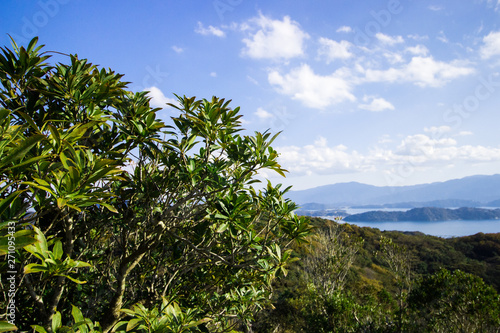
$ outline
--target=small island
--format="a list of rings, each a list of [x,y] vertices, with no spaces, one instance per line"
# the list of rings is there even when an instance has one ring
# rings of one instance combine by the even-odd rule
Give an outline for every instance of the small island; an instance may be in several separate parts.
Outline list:
[[[500,219],[500,209],[490,209],[465,207],[453,209],[430,207],[424,207],[420,208],[416,208],[405,211],[371,211],[363,213],[350,215],[343,218],[344,221],[349,222],[390,222],[413,221],[438,221],[461,220],[489,220]]]

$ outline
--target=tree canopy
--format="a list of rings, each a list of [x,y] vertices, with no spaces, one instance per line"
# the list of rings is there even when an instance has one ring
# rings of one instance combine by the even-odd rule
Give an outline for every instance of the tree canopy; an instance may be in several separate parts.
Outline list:
[[[307,220],[293,214],[297,206],[286,198],[287,189],[268,183],[256,189],[257,173],[265,168],[283,175],[286,171],[277,163],[278,153],[270,146],[276,137],[267,132],[244,136],[238,108],[230,108],[230,101],[220,98],[202,99],[176,95],[178,103],[169,106],[177,113],[168,122],[158,118],[159,108],[152,108],[147,92],[129,92],[122,75],[94,65],[76,55],[66,55],[67,63],[49,64],[51,52],[44,52],[35,37],[26,47],[15,45],[0,49],[0,207],[2,243],[10,236],[17,235],[15,253],[2,246],[4,256],[15,256],[16,267],[15,324],[21,329],[29,329],[31,324],[39,332],[55,332],[63,326],[76,332],[124,330],[138,332],[222,331],[248,322],[255,310],[269,302],[272,280],[279,274],[286,273],[286,266],[292,259],[290,244],[304,240],[311,228]],[[3,275],[9,270],[5,261],[0,268]]]

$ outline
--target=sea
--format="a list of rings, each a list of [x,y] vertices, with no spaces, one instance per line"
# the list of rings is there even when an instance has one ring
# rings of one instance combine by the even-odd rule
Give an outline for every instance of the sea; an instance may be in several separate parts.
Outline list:
[[[473,235],[479,233],[500,233],[500,220],[450,220],[448,221],[429,221],[379,222],[344,222],[346,223],[353,224],[362,227],[376,228],[383,231],[421,232],[425,234],[445,238],[459,237]],[[399,210],[404,211],[408,209],[393,209],[344,209],[350,214],[357,214],[372,210],[379,210],[394,211]],[[326,219],[332,219],[331,215],[330,217],[323,217]]]

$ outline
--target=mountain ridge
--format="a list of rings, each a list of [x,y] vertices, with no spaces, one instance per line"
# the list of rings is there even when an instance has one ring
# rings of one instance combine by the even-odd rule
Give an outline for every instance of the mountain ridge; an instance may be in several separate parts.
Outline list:
[[[331,207],[396,204],[404,202],[427,202],[443,200],[472,201],[485,204],[500,200],[500,174],[493,175],[477,175],[440,182],[403,186],[378,186],[365,184],[357,182],[349,182],[318,186],[310,189],[288,192],[288,197],[300,205],[315,203]]]

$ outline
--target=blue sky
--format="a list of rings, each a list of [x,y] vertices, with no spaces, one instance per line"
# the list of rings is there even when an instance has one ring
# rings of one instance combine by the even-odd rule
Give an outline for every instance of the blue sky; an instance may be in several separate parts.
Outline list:
[[[283,1],[221,0],[98,1],[94,0],[1,0],[0,9],[0,45],[10,46],[9,34],[24,46],[35,35],[48,50],[76,54],[96,64],[124,74],[131,90],[150,90],[154,105],[162,106],[176,94],[209,98],[214,95],[233,100],[232,105],[241,107],[245,128],[250,131],[283,131],[273,145],[281,153],[280,162],[290,172],[285,179],[271,174],[262,174],[273,181],[291,185],[297,190],[333,183],[355,181],[381,186],[418,184],[464,177],[470,175],[500,173],[500,0],[448,1],[385,0],[381,1],[305,0]],[[159,112],[165,120],[176,114],[170,107]],[[62,56],[54,56],[54,61],[68,61]]]

